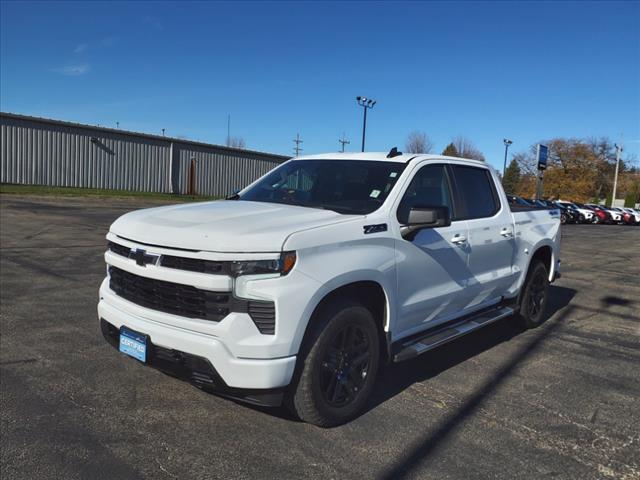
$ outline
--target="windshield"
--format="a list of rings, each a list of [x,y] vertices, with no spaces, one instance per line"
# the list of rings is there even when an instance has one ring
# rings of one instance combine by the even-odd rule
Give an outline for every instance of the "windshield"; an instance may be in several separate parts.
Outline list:
[[[368,214],[379,208],[390,193],[405,167],[406,163],[379,161],[344,160],[294,160],[286,163],[275,169],[259,182],[250,187],[239,195],[239,200],[287,204],[315,208],[329,209],[343,214]]]

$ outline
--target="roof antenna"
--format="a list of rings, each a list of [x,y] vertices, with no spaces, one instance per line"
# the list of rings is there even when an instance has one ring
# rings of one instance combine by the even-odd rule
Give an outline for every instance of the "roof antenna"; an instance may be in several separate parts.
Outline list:
[[[393,158],[397,156],[401,156],[403,153],[398,151],[397,147],[393,147],[389,152],[387,155],[387,158]]]

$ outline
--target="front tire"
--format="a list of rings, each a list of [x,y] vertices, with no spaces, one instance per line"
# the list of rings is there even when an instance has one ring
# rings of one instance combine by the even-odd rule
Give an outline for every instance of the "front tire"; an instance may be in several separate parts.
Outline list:
[[[542,261],[538,260],[534,260],[530,266],[524,286],[524,290],[521,299],[518,320],[522,327],[528,329],[537,327],[544,321],[548,299],[549,275],[547,269]]]
[[[379,365],[380,349],[378,334],[373,316],[367,308],[360,304],[352,302],[340,302],[325,309],[320,315],[319,320],[313,333],[305,343],[306,356],[300,358],[299,372],[294,378],[287,403],[294,414],[303,421],[322,427],[331,427],[345,423],[354,418],[362,411],[372,391]]]

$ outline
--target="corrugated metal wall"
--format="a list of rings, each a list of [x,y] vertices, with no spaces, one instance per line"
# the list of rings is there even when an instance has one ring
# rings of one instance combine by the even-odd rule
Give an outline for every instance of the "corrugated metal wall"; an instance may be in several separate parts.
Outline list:
[[[222,196],[251,182],[285,160],[284,156],[228,148],[175,139],[3,113],[0,113],[1,140],[0,151],[0,183],[115,189],[139,191],[186,193],[191,158],[196,158],[196,190],[197,194]]]

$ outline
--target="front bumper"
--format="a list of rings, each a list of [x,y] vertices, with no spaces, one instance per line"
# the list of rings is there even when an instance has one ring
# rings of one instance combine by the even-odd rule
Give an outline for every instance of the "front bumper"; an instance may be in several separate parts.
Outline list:
[[[147,347],[147,360],[146,365],[150,366],[182,380],[187,381],[200,389],[257,405],[274,407],[282,404],[285,387],[266,389],[245,389],[229,387],[207,359],[181,351],[166,348],[150,343]],[[115,348],[119,349],[119,340],[120,330],[104,319],[100,319],[100,325],[101,331],[106,341]]]
[[[123,325],[148,336],[154,346],[201,358],[208,362],[214,369],[221,387],[229,389],[271,389],[285,387],[290,383],[296,363],[296,356],[263,359],[259,358],[244,358],[234,355],[231,348],[219,337],[190,329],[164,323],[158,318],[151,318],[142,314],[146,310],[117,298],[109,291],[105,281],[101,288],[100,301],[98,305],[98,316],[117,330]],[[156,317],[160,316],[158,312],[154,312]]]

